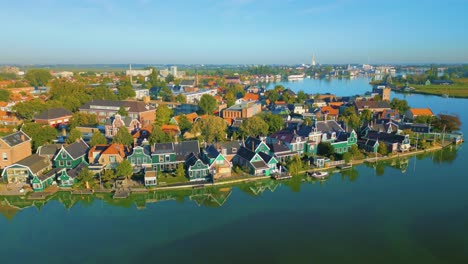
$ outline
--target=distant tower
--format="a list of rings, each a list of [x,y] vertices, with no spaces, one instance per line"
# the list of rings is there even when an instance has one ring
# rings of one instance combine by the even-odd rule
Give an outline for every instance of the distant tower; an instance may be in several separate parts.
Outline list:
[[[177,66],[171,66],[170,69],[170,73],[175,77],[173,78],[177,78]]]
[[[131,64],[129,64],[129,71],[130,79],[130,83],[133,84],[132,78],[133,72],[132,71]]]
[[[311,64],[312,67],[316,66],[316,63],[315,56],[313,53]]]

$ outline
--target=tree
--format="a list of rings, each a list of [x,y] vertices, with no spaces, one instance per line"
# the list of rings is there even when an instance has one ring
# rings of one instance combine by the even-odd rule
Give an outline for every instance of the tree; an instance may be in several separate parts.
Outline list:
[[[384,156],[387,155],[388,152],[386,144],[383,142],[379,143],[379,145],[377,151],[380,155]]]
[[[361,113],[361,120],[366,122],[370,122],[372,119],[372,111],[368,109],[364,109]]]
[[[77,112],[73,114],[70,120],[69,125],[72,128],[80,126],[95,126],[99,123],[98,120],[97,116],[95,114],[91,114],[82,112]]]
[[[165,79],[165,82],[168,83],[173,82],[175,79],[174,75],[170,74],[168,74]]]
[[[271,112],[262,112],[264,113],[260,113],[258,116],[268,124],[268,133],[271,134],[272,134],[282,129],[283,129],[285,123],[283,118],[281,116],[272,114]]]
[[[462,124],[458,115],[442,114],[438,114],[436,119],[434,123],[434,128],[435,128],[440,131],[451,132],[455,131],[460,130],[461,124]]]
[[[397,98],[393,98],[390,104],[391,108],[399,111],[399,113],[403,115],[406,111],[410,109],[410,108],[406,100],[400,100]]]
[[[49,71],[42,69],[30,69],[26,74],[24,78],[29,82],[31,86],[37,87],[47,85],[47,84],[53,77],[50,73]]]
[[[28,135],[32,140],[32,144],[33,150],[36,150],[38,147],[43,145],[47,143],[50,143],[57,138],[57,132],[55,128],[48,126],[44,126],[40,124],[34,123],[25,123],[22,127],[22,131]]]
[[[176,176],[180,178],[185,177],[185,171],[183,163],[179,163],[177,166],[176,171]]]
[[[10,98],[9,100],[11,94],[9,90],[1,89],[0,90],[0,101],[5,102],[9,102]]]
[[[172,114],[173,114],[173,110],[169,108],[165,105],[159,105],[156,111],[155,124],[156,124],[160,126],[167,124],[169,124]]]
[[[218,103],[214,97],[208,94],[203,94],[198,104],[198,108],[199,107],[202,114],[213,114],[218,104]]]
[[[95,131],[97,132],[94,132],[91,138],[89,143],[91,147],[98,145],[107,144],[107,138],[99,131]]]
[[[17,112],[15,113],[22,118],[26,120],[32,120],[36,114],[38,114],[42,112],[47,109],[48,109],[48,105],[43,102],[39,99],[35,99],[33,100],[24,102],[20,102],[13,107],[13,110]]]
[[[70,131],[69,135],[66,141],[69,145],[70,144],[74,142],[78,139],[82,138],[82,132],[75,128],[72,128]]]
[[[187,103],[187,100],[185,95],[183,94],[178,94],[175,99],[176,99],[177,102],[182,103]]]
[[[261,117],[257,116],[250,117],[252,118],[247,119],[241,124],[240,129],[241,134],[245,137],[250,136],[256,136],[267,135],[269,131],[269,126]]]
[[[286,166],[288,170],[291,174],[293,176],[298,176],[299,174],[303,169],[303,163],[298,155],[295,156],[289,160]]]
[[[125,159],[116,166],[115,172],[118,177],[125,177],[127,178],[133,174],[133,169],[131,163],[126,159]]]
[[[113,139],[112,143],[122,144],[125,146],[130,146],[133,142],[133,138],[131,134],[129,132],[127,128],[123,127],[121,127],[116,134]]]
[[[320,142],[317,149],[317,153],[320,155],[326,156],[329,157],[333,155],[334,153],[334,149],[330,142],[322,142],[324,141]]]
[[[118,97],[120,100],[124,100],[128,98],[134,98],[136,95],[135,91],[131,83],[127,81],[124,81],[118,88]]]
[[[226,91],[225,100],[226,98],[227,107],[230,107],[235,104],[236,100],[236,96],[235,95],[232,91],[228,91],[227,93]]]
[[[304,120],[304,124],[308,126],[311,126],[313,123],[311,118],[310,117],[306,117]]]
[[[151,134],[148,140],[149,140],[150,144],[161,143],[171,142],[173,141],[173,137],[166,133],[162,130],[161,126],[154,124],[152,130]]]
[[[279,98],[280,97],[278,91],[275,89],[271,90],[269,90],[266,92],[266,96],[267,98],[270,102],[270,104],[274,104]]]
[[[304,103],[305,101],[305,99],[306,101],[308,97],[306,93],[302,90],[300,90],[300,92],[299,90],[297,94],[296,101],[299,103]]]
[[[357,115],[355,111],[354,107],[347,107],[340,116],[339,118],[347,124],[347,126],[357,131],[361,124],[361,120]]]
[[[167,102],[172,100],[173,94],[171,89],[164,83],[163,82],[163,86],[160,86],[161,88],[159,95],[163,100]]]
[[[95,186],[95,182],[93,173],[89,171],[89,169],[85,167],[78,173],[77,178],[79,182],[79,186],[83,188],[91,188]]]
[[[110,188],[112,185],[111,181],[115,180],[117,177],[117,176],[114,171],[115,170],[110,169],[106,169],[103,174],[101,176],[101,180],[106,184],[104,184],[106,188]]]
[[[363,157],[363,155],[359,149],[357,145],[353,144],[355,145],[351,145],[351,147],[349,149],[348,153],[350,153],[352,157],[353,161],[355,159],[362,159]]]
[[[178,123],[179,127],[182,132],[183,133],[191,129],[192,128],[192,124],[188,119],[186,115],[180,115],[178,119]]]
[[[121,115],[123,117],[128,116],[128,112],[124,106],[121,106],[117,112],[117,114]]]
[[[208,143],[211,143],[215,141],[225,141],[226,135],[227,123],[222,118],[215,116],[207,116],[209,117],[203,118],[195,123],[192,128],[191,131],[192,134],[196,135],[200,133],[203,140]]]

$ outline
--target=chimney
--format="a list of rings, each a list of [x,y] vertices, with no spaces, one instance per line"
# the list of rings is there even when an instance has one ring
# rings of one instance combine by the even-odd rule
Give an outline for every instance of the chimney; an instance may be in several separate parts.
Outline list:
[[[227,149],[226,148],[222,148],[221,151],[222,155],[225,155],[223,156],[227,155]]]
[[[254,144],[253,139],[251,144],[252,146],[252,152],[255,152]]]

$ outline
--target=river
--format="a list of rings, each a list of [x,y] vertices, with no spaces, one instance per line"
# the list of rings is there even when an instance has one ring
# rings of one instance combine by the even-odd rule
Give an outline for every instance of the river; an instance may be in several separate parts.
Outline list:
[[[92,196],[75,196],[65,193],[59,193],[46,202],[39,201],[33,202],[17,198],[0,197],[0,243],[1,263],[136,263],[140,262],[179,263],[367,263],[468,263],[468,198],[467,149],[464,145],[433,153],[381,163],[376,166],[360,165],[345,173],[335,173],[325,181],[295,180],[279,183],[268,180],[231,187],[135,195],[126,200],[112,200],[108,195]],[[302,89],[307,93],[328,92],[343,95],[351,95],[371,90],[366,79],[322,81],[310,80],[284,85],[296,90]],[[444,112],[459,113],[465,130],[468,123],[467,100],[418,95],[404,97],[414,107],[431,107],[435,113]],[[405,96],[392,94],[400,99]]]

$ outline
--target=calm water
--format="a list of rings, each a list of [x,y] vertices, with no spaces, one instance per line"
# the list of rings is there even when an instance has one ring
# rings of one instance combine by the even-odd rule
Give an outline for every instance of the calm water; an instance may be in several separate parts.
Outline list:
[[[171,262],[204,263],[338,263],[468,263],[468,194],[467,151],[465,145],[454,149],[370,166],[360,166],[345,174],[335,173],[325,182],[295,180],[279,184],[270,180],[227,188],[158,193],[133,197],[124,201],[115,201],[106,196],[95,197],[77,196],[61,193],[46,203],[25,201],[18,198],[2,198],[0,205],[0,243],[1,263],[23,263],[33,261],[41,263],[108,263],[150,262],[167,263]],[[436,112],[459,112],[465,127],[468,123],[467,100],[416,95],[405,97],[413,107],[430,107]],[[371,88],[360,79],[346,82],[346,87],[340,87],[339,82],[331,81],[328,90],[323,82],[306,81],[289,85],[293,89],[302,89],[307,92],[329,92],[343,95],[363,92]]]

